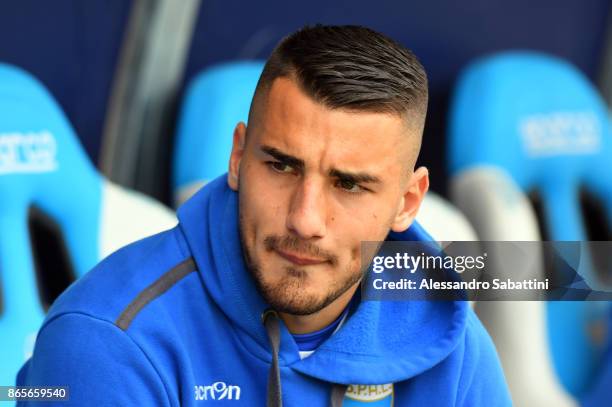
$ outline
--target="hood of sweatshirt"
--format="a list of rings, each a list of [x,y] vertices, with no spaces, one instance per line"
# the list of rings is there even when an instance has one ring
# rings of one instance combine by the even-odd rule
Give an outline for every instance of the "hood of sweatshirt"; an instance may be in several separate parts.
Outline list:
[[[409,379],[438,364],[452,352],[464,334],[469,303],[462,301],[362,301],[338,331],[326,341],[308,358],[300,359],[297,346],[287,329],[281,322],[281,339],[279,363],[296,371],[328,382],[344,384],[378,384],[393,383]],[[246,348],[264,360],[271,360],[270,344],[261,316],[269,307],[256,288],[255,283],[244,263],[239,233],[238,208],[238,194],[227,186],[226,174],[207,184],[178,210],[180,226],[195,261],[206,291],[224,314],[234,329],[238,330]],[[433,239],[415,222],[404,233],[390,233],[388,240],[429,241]]]

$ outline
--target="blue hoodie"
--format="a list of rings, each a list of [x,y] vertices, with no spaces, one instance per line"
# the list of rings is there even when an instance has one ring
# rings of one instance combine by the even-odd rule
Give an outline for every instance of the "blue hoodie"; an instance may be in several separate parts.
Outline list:
[[[165,406],[192,405],[262,406],[266,404],[268,376],[273,358],[270,336],[261,319],[267,307],[244,264],[239,237],[237,194],[228,187],[224,176],[210,183],[180,208],[178,227],[132,244],[111,255],[62,294],[53,305],[38,335],[34,355],[21,369],[17,378],[17,385],[69,386],[71,405],[112,405]],[[309,357],[300,359],[296,343],[282,322],[278,321],[280,341],[277,353],[282,400],[285,406],[329,406],[333,388],[345,389],[343,406],[507,406],[512,403],[492,341],[466,302],[382,301],[363,301],[334,335],[329,338]],[[431,240],[415,222],[400,238],[404,240]]]

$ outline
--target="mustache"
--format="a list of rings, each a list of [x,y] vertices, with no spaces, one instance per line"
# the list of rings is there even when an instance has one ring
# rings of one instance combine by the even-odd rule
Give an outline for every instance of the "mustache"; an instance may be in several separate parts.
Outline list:
[[[328,262],[332,265],[336,265],[338,261],[337,256],[330,252],[320,248],[316,245],[309,242],[306,242],[296,237],[290,236],[285,236],[281,237],[272,235],[265,238],[264,241],[264,245],[267,251],[280,250],[289,250],[297,254],[302,254],[311,257],[322,259]]]

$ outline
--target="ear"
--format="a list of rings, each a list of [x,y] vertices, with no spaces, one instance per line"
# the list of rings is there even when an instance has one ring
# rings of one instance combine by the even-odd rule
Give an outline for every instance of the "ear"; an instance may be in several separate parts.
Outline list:
[[[239,122],[236,126],[233,135],[233,144],[229,162],[228,181],[228,186],[236,192],[238,189],[239,173],[240,163],[244,154],[246,137],[246,126],[244,122]]]
[[[404,194],[399,203],[396,215],[391,226],[391,230],[395,232],[403,232],[411,225],[415,218],[425,195],[429,188],[429,178],[427,168],[423,167],[419,167],[412,175],[405,188]]]

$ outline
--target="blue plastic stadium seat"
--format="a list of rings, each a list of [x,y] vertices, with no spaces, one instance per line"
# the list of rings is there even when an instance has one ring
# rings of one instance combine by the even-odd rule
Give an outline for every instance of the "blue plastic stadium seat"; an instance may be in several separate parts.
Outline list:
[[[102,177],[88,159],[64,114],[44,86],[24,71],[12,66],[0,64],[0,301],[0,384],[13,384],[17,371],[31,353],[37,331],[44,317],[45,305],[40,296],[45,281],[37,281],[37,245],[44,249],[59,248],[65,250],[67,265],[74,277],[81,276],[107,254],[130,242],[172,226],[176,222],[173,213],[153,200],[113,185]],[[30,228],[33,208],[54,224],[58,234],[45,234],[36,241]],[[38,263],[39,268],[48,269],[51,265]],[[57,237],[61,242],[51,242],[49,237]],[[51,275],[51,283],[60,276]]]
[[[198,190],[202,185],[227,171],[231,149],[234,129],[237,123],[241,121],[247,122],[250,103],[260,74],[263,68],[263,61],[244,61],[222,64],[205,70],[195,77],[189,85],[180,113],[176,145],[174,150],[172,188],[177,206]]]
[[[466,213],[482,240],[546,240],[563,241],[608,240],[612,234],[612,141],[606,106],[596,90],[576,68],[557,58],[532,52],[505,52],[481,59],[468,66],[459,77],[450,111],[449,132],[449,155],[453,200]],[[496,341],[517,405],[570,405],[587,393],[601,366],[600,359],[605,343],[592,334],[605,323],[609,304],[593,302],[550,302],[545,307],[542,303],[522,304],[489,304],[483,320]],[[585,197],[601,206],[604,216],[595,235],[589,224],[596,214],[585,216]],[[606,280],[594,272],[583,276],[592,286],[602,286]],[[550,355],[551,366],[549,373],[542,365]],[[519,222],[507,222],[509,218],[517,219],[518,207],[521,213]],[[536,201],[536,211],[529,203],[529,199]],[[513,362],[513,358],[523,361],[524,365]],[[519,347],[520,337],[527,338]],[[542,343],[542,350],[533,343]]]

